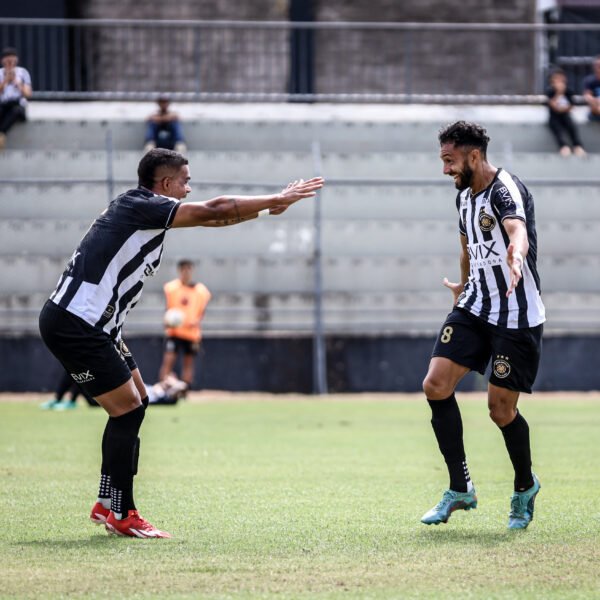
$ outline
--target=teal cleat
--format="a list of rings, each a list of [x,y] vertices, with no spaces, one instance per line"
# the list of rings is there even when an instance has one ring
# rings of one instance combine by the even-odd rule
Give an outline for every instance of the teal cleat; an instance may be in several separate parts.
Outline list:
[[[508,529],[525,529],[533,519],[534,513],[534,506],[536,497],[541,487],[540,483],[536,475],[533,474],[534,485],[529,489],[523,492],[514,492],[511,498],[511,509],[509,515]]]
[[[428,525],[433,524],[446,523],[453,512],[457,510],[468,510],[477,508],[477,498],[474,487],[470,492],[463,493],[454,491],[449,489],[445,491],[441,500],[436,506],[423,515],[421,522]]]
[[[61,400],[57,400],[56,398],[53,398],[41,404],[40,407],[43,410],[50,410],[55,408],[57,404],[61,404]]]
[[[72,410],[77,408],[77,403],[74,401],[64,401],[56,404],[52,407],[52,410],[57,411],[65,411]]]

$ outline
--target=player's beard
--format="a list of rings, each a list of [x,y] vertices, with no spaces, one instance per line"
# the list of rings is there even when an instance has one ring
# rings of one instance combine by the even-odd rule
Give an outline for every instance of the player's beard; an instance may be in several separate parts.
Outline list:
[[[461,172],[458,179],[455,183],[455,187],[460,191],[462,191],[471,186],[472,181],[474,173],[472,169],[465,163],[462,173]]]

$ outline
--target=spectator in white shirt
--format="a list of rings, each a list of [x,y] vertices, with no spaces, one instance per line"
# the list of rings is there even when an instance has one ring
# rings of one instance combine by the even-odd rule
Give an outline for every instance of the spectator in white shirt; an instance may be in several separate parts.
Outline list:
[[[6,135],[10,128],[18,121],[25,121],[27,100],[32,95],[31,78],[29,72],[24,68],[18,66],[18,55],[16,49],[8,47],[1,52],[0,85],[0,150],[4,149],[6,142]]]

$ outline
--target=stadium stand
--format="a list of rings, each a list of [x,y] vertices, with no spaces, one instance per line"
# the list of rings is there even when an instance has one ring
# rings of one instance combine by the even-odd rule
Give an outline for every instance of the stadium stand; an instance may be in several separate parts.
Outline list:
[[[311,176],[317,167],[312,143],[320,142],[320,168],[329,183],[322,193],[324,324],[328,334],[433,335],[448,307],[449,297],[440,280],[458,276],[458,238],[453,184],[441,175],[436,133],[441,125],[461,115],[485,123],[492,139],[490,161],[518,173],[535,195],[541,252],[540,267],[549,319],[548,334],[600,334],[600,282],[593,274],[600,272],[600,177],[600,137],[593,125],[581,127],[591,154],[585,159],[559,157],[545,123],[544,107],[450,107],[248,106],[208,105],[184,110],[195,201],[233,191],[251,194],[273,189],[298,176]],[[35,333],[38,308],[56,282],[70,253],[93,219],[119,191],[135,185],[135,172],[143,141],[143,123],[132,115],[148,112],[138,105],[33,103],[30,123],[15,128],[10,148],[0,156],[0,268],[4,277],[0,302],[3,334]],[[142,300],[127,322],[130,333],[160,335],[163,304],[162,286],[182,255],[196,261],[198,275],[215,294],[204,325],[207,335],[311,333],[314,307],[313,205],[306,201],[280,217],[222,230],[182,230],[169,235],[162,269],[147,285]],[[114,150],[107,154],[107,140]]]

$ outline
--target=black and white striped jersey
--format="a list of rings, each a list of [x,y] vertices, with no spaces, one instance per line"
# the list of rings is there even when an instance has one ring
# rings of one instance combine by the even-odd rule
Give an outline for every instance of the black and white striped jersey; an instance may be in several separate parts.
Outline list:
[[[512,329],[519,329],[537,326],[545,321],[545,309],[540,296],[540,282],[536,266],[537,244],[533,198],[527,189],[517,177],[502,169],[498,169],[495,178],[486,189],[473,196],[469,187],[457,195],[457,208],[459,212],[459,226],[461,234],[466,236],[470,265],[470,274],[463,292],[458,299],[457,306],[467,310],[490,324]],[[529,250],[522,269],[522,278],[514,292],[506,299],[506,294],[510,281],[510,275],[506,260],[507,249],[510,241],[502,223],[505,218],[518,218],[526,223],[529,245]]]
[[[146,277],[154,275],[160,266],[165,234],[171,225],[180,202],[172,198],[157,195],[142,187],[129,191],[117,197],[93,223],[77,247],[50,298],[54,303],[81,318],[91,325],[102,329],[115,339],[120,338],[120,331],[127,314],[139,300]]]

